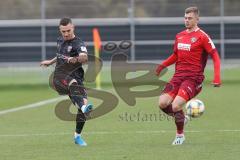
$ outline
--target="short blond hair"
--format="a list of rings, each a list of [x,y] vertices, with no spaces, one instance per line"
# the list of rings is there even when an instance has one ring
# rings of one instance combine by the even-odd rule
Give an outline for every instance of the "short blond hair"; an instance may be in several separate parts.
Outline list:
[[[199,16],[200,12],[198,8],[199,7],[189,7],[185,9],[185,14],[192,13],[193,13],[198,16]]]

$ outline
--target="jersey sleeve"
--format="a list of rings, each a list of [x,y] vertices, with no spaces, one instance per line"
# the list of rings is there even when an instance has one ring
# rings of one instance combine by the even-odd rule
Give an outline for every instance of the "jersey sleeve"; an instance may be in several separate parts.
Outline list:
[[[87,49],[85,45],[84,42],[80,41],[76,44],[76,49],[77,53],[87,53],[85,54],[89,53],[87,51]]]
[[[57,46],[56,49],[56,56],[60,51],[60,38],[57,38],[56,45]]]
[[[56,53],[57,61],[59,61],[61,63],[67,63],[69,57],[65,55],[61,54],[60,49],[60,44],[61,46],[60,41],[61,43],[61,39],[62,38],[58,37],[57,42],[57,49]]]
[[[175,38],[173,49],[173,54],[177,55],[177,35]]]
[[[211,54],[213,50],[215,50],[216,47],[215,46],[211,38],[206,34],[204,34],[202,39],[203,43],[203,47],[206,52],[210,54]]]
[[[215,85],[219,85],[221,84],[220,71],[220,60],[219,55],[213,42],[210,37],[206,34],[204,34],[203,42],[203,46],[206,52],[212,57],[214,65],[214,77],[213,84]]]
[[[214,49],[214,50],[210,55],[212,58],[214,65],[214,77],[213,84],[218,85],[222,84],[221,83],[220,68],[221,63],[220,60],[219,55],[216,49]]]
[[[173,53],[172,55],[167,58],[167,59],[162,62],[162,65],[166,67],[167,67],[173,64],[177,61],[177,55]]]

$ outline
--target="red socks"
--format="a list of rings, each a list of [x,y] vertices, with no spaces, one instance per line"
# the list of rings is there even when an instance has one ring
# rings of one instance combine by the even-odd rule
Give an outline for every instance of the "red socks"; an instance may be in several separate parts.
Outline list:
[[[173,111],[172,106],[171,104],[169,105],[165,108],[161,110],[168,115],[173,117],[175,118],[175,122],[177,129],[177,134],[183,134],[184,124],[185,116],[183,110],[182,110],[175,112]]]

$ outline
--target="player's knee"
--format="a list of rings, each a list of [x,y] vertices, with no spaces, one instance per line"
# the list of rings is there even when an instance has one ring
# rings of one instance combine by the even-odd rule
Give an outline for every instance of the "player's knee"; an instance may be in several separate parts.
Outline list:
[[[173,112],[176,112],[182,109],[182,106],[178,104],[174,103],[172,103],[172,106]]]
[[[164,101],[160,99],[159,102],[159,108],[162,109],[166,108],[168,105],[167,101]]]
[[[162,109],[166,108],[172,101],[171,97],[165,95],[161,95],[159,98],[159,108]]]

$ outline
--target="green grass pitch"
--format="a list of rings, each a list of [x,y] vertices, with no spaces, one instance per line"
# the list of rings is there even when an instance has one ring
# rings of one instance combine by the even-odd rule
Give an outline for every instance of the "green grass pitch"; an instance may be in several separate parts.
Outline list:
[[[197,97],[205,103],[206,109],[202,117],[194,119],[186,126],[186,140],[183,146],[172,146],[171,143],[175,135],[175,126],[173,121],[164,117],[160,117],[161,113],[157,107],[158,97],[144,98],[138,98],[135,106],[131,107],[120,99],[117,107],[111,112],[101,117],[88,121],[85,126],[83,133],[84,138],[89,145],[83,148],[76,146],[73,142],[73,133],[75,126],[75,122],[63,121],[57,118],[54,111],[54,107],[56,103],[49,104],[36,108],[28,109],[0,115],[0,160],[68,160],[73,159],[96,160],[162,160],[166,159],[171,160],[201,160],[205,159],[218,160],[237,160],[240,156],[240,131],[239,116],[240,110],[238,98],[240,94],[240,68],[229,68],[222,71],[223,86],[219,88],[215,88],[210,85],[213,70],[206,69],[206,78],[202,92]],[[47,84],[47,78],[51,69],[46,72],[35,70],[24,70],[20,71],[1,69],[0,72],[2,76],[0,82],[0,112],[9,109],[53,98],[58,96]],[[102,78],[105,84],[110,83],[109,69],[105,69],[102,74]],[[117,95],[111,85],[104,85],[102,89],[110,93]],[[99,101],[90,97],[89,99],[95,105],[99,105]],[[141,89],[149,89],[145,87]],[[153,114],[155,118],[151,117]]]

